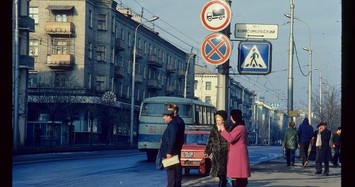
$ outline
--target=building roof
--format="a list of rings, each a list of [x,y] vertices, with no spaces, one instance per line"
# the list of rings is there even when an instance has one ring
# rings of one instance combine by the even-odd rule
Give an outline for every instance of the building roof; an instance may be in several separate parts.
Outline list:
[[[216,74],[218,73],[214,72],[206,67],[206,66],[199,65],[195,65],[195,74]]]

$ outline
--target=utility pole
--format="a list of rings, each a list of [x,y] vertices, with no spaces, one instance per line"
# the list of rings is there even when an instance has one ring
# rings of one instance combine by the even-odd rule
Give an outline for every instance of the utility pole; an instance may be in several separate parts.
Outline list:
[[[218,110],[224,110],[228,112],[229,108],[229,90],[228,92],[229,86],[229,69],[230,67],[229,58],[226,62],[221,65],[218,65],[217,70],[218,68],[218,79],[217,98],[217,106]],[[221,31],[221,32],[229,38],[230,38],[230,23],[226,28]],[[225,0],[229,5],[230,7],[231,5],[231,0]]]

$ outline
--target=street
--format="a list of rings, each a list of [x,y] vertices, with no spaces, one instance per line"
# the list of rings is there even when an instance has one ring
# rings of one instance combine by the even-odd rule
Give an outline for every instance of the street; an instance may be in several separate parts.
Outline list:
[[[13,186],[94,186],[152,186],[166,186],[166,174],[165,170],[156,170],[153,162],[147,162],[145,152],[140,152],[134,149],[127,150],[102,151],[84,152],[55,153],[31,155],[21,155],[13,157]],[[256,164],[282,156],[282,148],[279,146],[249,146],[250,165]],[[207,176],[199,176],[196,171],[191,171],[191,175],[183,177],[183,184]]]

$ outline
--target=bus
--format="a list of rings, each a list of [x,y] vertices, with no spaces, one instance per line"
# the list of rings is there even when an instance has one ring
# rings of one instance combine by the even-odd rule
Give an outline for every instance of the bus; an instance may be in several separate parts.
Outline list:
[[[141,104],[139,116],[138,133],[138,150],[146,152],[147,158],[150,161],[154,161],[156,157],[160,144],[162,136],[166,127],[166,125],[162,117],[162,114],[167,107],[165,106],[169,103],[175,103],[179,108],[179,116],[184,120],[185,124],[185,132],[189,129],[195,129],[200,127],[205,129],[207,125],[207,127],[212,128],[214,121],[214,113],[216,112],[216,108],[212,104],[193,99],[177,97],[161,96],[146,98]]]

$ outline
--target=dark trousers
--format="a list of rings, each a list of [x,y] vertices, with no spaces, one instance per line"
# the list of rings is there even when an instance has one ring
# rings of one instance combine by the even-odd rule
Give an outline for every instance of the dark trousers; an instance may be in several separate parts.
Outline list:
[[[287,166],[293,165],[295,161],[295,151],[297,150],[293,149],[286,149],[286,156]]]
[[[235,179],[232,179],[232,186],[235,187],[243,187],[247,186],[248,182],[248,178],[239,178]]]
[[[316,172],[318,173],[322,173],[322,162],[320,162],[316,161]],[[329,174],[329,161],[324,161],[324,174]]]
[[[302,159],[302,164],[303,166],[305,162],[308,161],[308,155],[309,155],[308,151],[310,143],[311,142],[305,142],[307,143],[302,143],[300,144],[300,148]]]
[[[334,154],[332,160],[333,165],[338,165],[338,161],[341,163],[340,159],[339,161],[340,157],[340,145],[336,145],[334,148]]]
[[[167,172],[167,176],[168,182],[167,187],[181,187],[182,179],[182,168],[180,164],[179,164],[166,168]]]

